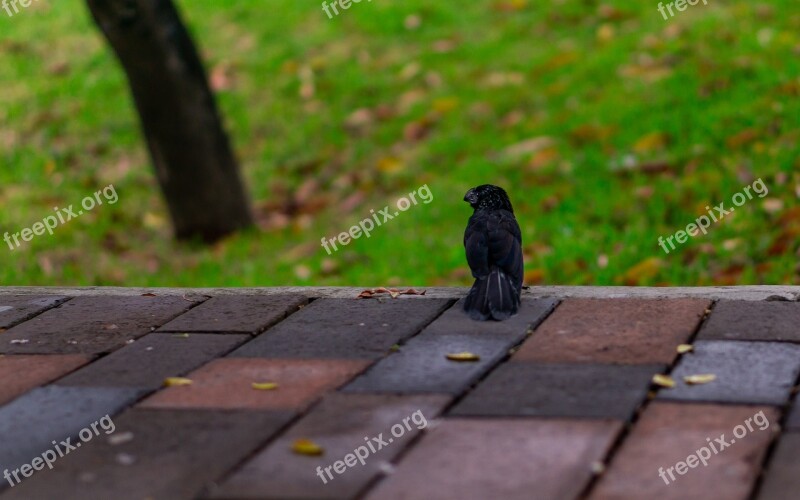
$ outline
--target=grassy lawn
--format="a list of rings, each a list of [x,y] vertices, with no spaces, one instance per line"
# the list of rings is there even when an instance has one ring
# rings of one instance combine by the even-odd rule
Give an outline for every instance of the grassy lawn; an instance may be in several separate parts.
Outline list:
[[[329,20],[316,0],[181,0],[179,4],[201,48],[252,197],[259,227],[206,248],[175,243],[122,73],[79,0],[40,0],[11,18],[0,10],[0,233],[17,232],[113,183],[120,201],[105,204],[12,251],[0,240],[0,285],[252,286],[284,285],[458,285],[470,283],[461,240],[470,209],[461,199],[468,188],[487,182],[507,188],[522,226],[528,284],[640,284],[644,285],[797,284],[800,186],[800,14],[795,0],[762,2],[708,0],[665,21],[653,2],[478,0],[463,2],[417,0],[361,2]],[[329,256],[320,244],[425,184],[434,196]],[[730,210],[732,197],[760,177],[768,190],[667,255],[657,244],[723,201]]]

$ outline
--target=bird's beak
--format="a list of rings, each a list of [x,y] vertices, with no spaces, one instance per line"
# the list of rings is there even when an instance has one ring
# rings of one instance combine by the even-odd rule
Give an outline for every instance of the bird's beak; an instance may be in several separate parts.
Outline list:
[[[478,202],[478,198],[476,194],[473,189],[470,189],[465,195],[464,197],[464,201],[468,202],[471,206]]]

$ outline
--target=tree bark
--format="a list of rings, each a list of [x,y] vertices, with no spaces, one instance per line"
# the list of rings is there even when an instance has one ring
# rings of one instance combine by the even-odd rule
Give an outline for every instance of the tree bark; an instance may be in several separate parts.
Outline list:
[[[168,204],[176,236],[179,240],[196,239],[211,242],[253,223],[246,193],[238,171],[238,166],[222,124],[206,74],[192,40],[171,0],[86,0],[92,16],[114,50],[126,73],[161,188]]]

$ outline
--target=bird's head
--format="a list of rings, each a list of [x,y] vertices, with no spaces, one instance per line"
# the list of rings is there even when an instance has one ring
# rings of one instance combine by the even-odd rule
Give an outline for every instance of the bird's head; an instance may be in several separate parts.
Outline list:
[[[471,189],[465,194],[464,201],[468,202],[472,208],[476,210],[481,209],[502,209],[513,213],[513,209],[509,198],[505,191],[501,188],[493,185],[485,184]]]

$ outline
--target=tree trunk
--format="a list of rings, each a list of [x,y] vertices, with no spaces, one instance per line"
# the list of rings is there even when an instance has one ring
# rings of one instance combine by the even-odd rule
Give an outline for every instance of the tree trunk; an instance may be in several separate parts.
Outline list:
[[[246,192],[239,175],[237,163],[222,125],[206,74],[192,40],[171,0],[87,0],[92,16],[110,43],[125,70],[161,188],[167,201],[177,239],[200,239],[209,243],[253,223]]]

